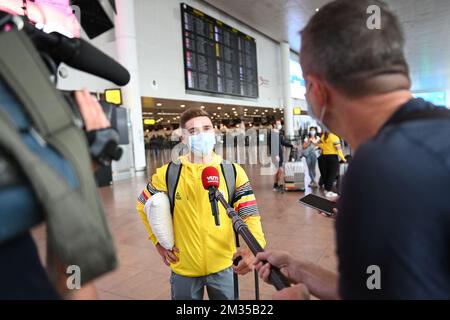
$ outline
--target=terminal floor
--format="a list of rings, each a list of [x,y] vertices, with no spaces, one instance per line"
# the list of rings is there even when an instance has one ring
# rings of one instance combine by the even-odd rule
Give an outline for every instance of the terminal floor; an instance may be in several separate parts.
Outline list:
[[[137,177],[132,179],[116,182],[112,186],[101,188],[100,192],[107,216],[108,222],[114,238],[118,254],[119,266],[117,270],[95,281],[99,299],[170,299],[169,270],[162,262],[153,245],[147,238],[146,231],[135,209],[136,197],[146,185],[147,177]],[[320,215],[315,211],[299,204],[298,200],[304,192],[288,192],[283,194],[272,191],[272,177],[260,175],[260,165],[243,165],[250,179],[257,199],[267,243],[267,249],[281,249],[318,264],[329,270],[335,271],[337,267],[334,239],[334,221]],[[254,277],[252,272],[240,278],[240,289],[241,299],[254,299]],[[43,261],[45,261],[45,227],[41,226],[33,231]],[[160,155],[157,160],[148,156],[148,175],[151,176],[157,166],[166,161]],[[275,289],[270,286],[260,282],[261,299],[270,299]]]

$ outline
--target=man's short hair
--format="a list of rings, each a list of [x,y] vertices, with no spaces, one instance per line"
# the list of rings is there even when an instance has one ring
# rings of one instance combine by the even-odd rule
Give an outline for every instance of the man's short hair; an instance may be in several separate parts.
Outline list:
[[[206,117],[210,118],[210,116],[207,112],[200,108],[190,108],[182,113],[180,117],[180,124],[181,128],[185,128],[185,124],[190,120],[197,117]]]
[[[391,74],[400,74],[405,76],[409,79],[409,69],[404,54],[404,38],[402,29],[398,18],[382,0],[336,0],[326,5],[317,12],[301,32],[302,38],[302,45],[300,59],[305,76],[310,74],[322,77],[339,90],[348,96],[353,97],[361,96],[373,93],[373,89],[368,80],[380,75]],[[373,5],[380,7],[380,29],[369,29],[368,22],[372,14],[368,12],[368,8]]]

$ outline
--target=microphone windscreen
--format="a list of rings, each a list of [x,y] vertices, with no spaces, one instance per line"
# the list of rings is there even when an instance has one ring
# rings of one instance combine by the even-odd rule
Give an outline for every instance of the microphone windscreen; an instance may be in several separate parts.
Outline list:
[[[220,178],[218,170],[214,167],[209,167],[205,168],[202,173],[202,182],[203,186],[207,191],[210,187],[214,187],[218,188],[220,184]]]
[[[93,74],[113,82],[119,86],[125,86],[130,80],[130,74],[127,69],[110,57],[83,39],[79,39],[80,44],[77,56],[69,62],[65,62],[69,65],[80,70]]]

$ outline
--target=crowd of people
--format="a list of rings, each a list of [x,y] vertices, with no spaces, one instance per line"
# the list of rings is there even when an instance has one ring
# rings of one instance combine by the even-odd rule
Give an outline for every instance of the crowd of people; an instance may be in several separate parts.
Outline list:
[[[309,187],[314,188],[319,187],[324,190],[324,195],[328,198],[334,198],[338,196],[334,187],[339,175],[339,165],[347,162],[348,155],[344,157],[341,138],[316,126],[309,127],[309,130],[299,129],[297,135],[286,139],[281,120],[277,120],[272,123],[258,124],[254,125],[249,123],[247,125],[243,122],[228,127],[222,123],[214,126],[216,141],[220,145],[225,145],[228,139],[233,139],[233,145],[237,146],[240,140],[244,142],[245,146],[249,146],[249,140],[251,137],[246,130],[256,130],[256,137],[258,137],[260,131],[264,130],[267,135],[266,143],[274,165],[277,169],[273,187],[274,191],[279,191],[282,187],[283,171],[285,148],[290,148],[291,152],[288,161],[301,161],[301,157],[305,157],[307,168],[310,179]],[[151,150],[153,156],[158,157],[160,150],[172,148],[181,141],[182,134],[180,125],[158,128],[158,130],[154,129],[147,129],[144,138],[147,149]],[[277,143],[279,150],[277,151],[271,149],[273,142]],[[321,176],[317,179],[317,166]],[[256,144],[259,145],[261,143],[258,138]]]

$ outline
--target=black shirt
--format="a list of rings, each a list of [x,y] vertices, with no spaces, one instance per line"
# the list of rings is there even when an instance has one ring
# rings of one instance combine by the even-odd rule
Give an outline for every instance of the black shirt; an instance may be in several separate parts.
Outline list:
[[[279,156],[280,160],[279,161],[279,166],[283,166],[282,165],[284,161],[284,156],[283,147],[293,148],[293,145],[289,142],[285,140],[284,135],[284,131],[282,130],[271,130],[271,135],[274,135],[270,137],[269,151],[273,158],[277,156]],[[275,160],[274,163],[276,163]]]
[[[336,224],[340,280],[339,286],[341,297],[345,299],[450,299],[450,119],[423,120],[406,122],[395,125],[390,124],[392,120],[409,112],[437,107],[420,99],[413,99],[400,108],[378,135],[365,143],[356,153],[344,181],[344,187],[339,206],[339,212]],[[373,283],[374,271],[368,269],[372,265],[379,266],[381,289],[368,289],[367,282]]]

